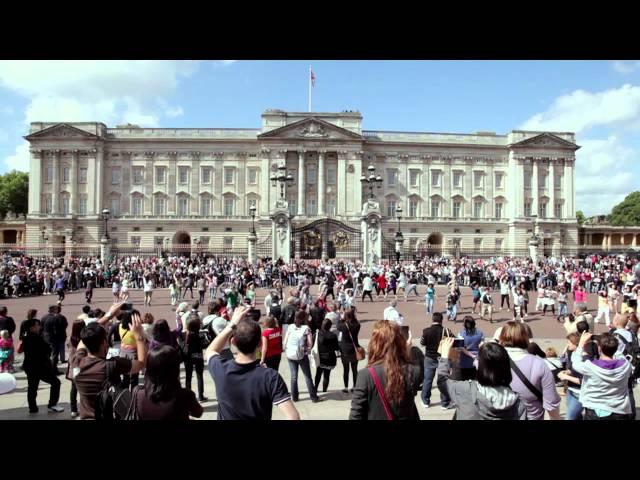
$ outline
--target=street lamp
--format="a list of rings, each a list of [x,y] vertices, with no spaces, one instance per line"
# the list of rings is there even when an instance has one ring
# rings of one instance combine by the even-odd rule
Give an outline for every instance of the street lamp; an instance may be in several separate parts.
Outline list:
[[[374,165],[370,164],[368,168],[369,176],[362,175],[360,179],[362,185],[366,187],[368,184],[369,192],[369,198],[373,200],[374,196],[373,190],[375,185],[379,190],[382,186],[383,180],[381,176],[375,174],[376,169]]]
[[[278,168],[278,174],[273,174],[270,178],[273,187],[276,187],[279,183],[280,189],[280,195],[281,199],[285,199],[285,189],[292,185],[294,179],[292,175],[286,173],[286,166],[282,163]]]
[[[256,235],[255,226],[255,221],[256,207],[255,205],[251,205],[250,208],[249,208],[252,221],[251,234],[255,236]]]
[[[404,240],[401,230],[400,223],[402,211],[403,211],[400,205],[397,205],[395,211],[398,222],[398,226],[395,237],[396,260],[398,264],[400,261],[402,245]]]
[[[104,238],[108,239],[109,241],[108,226],[108,221],[110,217],[110,210],[106,208],[102,210],[101,216],[104,222]]]

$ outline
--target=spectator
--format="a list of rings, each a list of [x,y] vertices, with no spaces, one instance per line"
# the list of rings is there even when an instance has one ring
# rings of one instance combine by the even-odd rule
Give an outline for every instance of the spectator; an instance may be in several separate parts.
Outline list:
[[[431,392],[433,381],[436,376],[439,356],[438,350],[442,337],[454,337],[453,333],[449,329],[442,326],[442,315],[439,311],[433,314],[433,324],[429,327],[424,329],[421,337],[420,344],[425,347],[424,374],[424,380],[422,390],[422,403],[425,408],[429,408],[431,403]],[[451,400],[447,389],[446,378],[438,376],[437,382],[437,386],[440,393],[441,405],[442,409],[447,409],[452,408]]]

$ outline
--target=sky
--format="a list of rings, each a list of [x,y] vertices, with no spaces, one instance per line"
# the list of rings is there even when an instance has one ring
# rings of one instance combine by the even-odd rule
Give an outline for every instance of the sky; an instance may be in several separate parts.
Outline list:
[[[360,110],[365,130],[468,133],[490,130],[503,135],[514,129],[575,131],[578,144],[576,174],[576,207],[587,215],[606,214],[629,193],[640,189],[640,162],[636,161],[640,148],[640,61],[248,61],[220,60],[198,61],[0,61],[0,174],[13,169],[29,171],[28,145],[24,138],[32,121],[53,122],[97,121],[112,126],[127,122],[146,127],[260,128],[260,113],[269,108],[297,111],[307,111],[308,68],[311,64],[317,81],[313,90],[312,111]]]

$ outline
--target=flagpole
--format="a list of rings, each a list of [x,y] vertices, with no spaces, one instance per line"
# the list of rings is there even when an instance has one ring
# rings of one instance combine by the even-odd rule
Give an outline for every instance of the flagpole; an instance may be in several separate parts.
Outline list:
[[[310,65],[309,69],[308,82],[308,112],[311,112],[311,88],[312,90],[311,79],[312,68]]]

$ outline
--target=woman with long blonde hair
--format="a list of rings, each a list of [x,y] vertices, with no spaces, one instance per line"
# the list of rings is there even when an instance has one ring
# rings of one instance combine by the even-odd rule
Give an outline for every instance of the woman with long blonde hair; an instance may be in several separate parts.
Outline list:
[[[407,346],[406,340],[402,334],[399,326],[394,322],[382,320],[377,322],[374,326],[368,348],[368,367],[359,372],[352,399],[349,420],[419,420],[419,416],[414,399],[420,385],[421,381],[419,368],[413,364]]]

